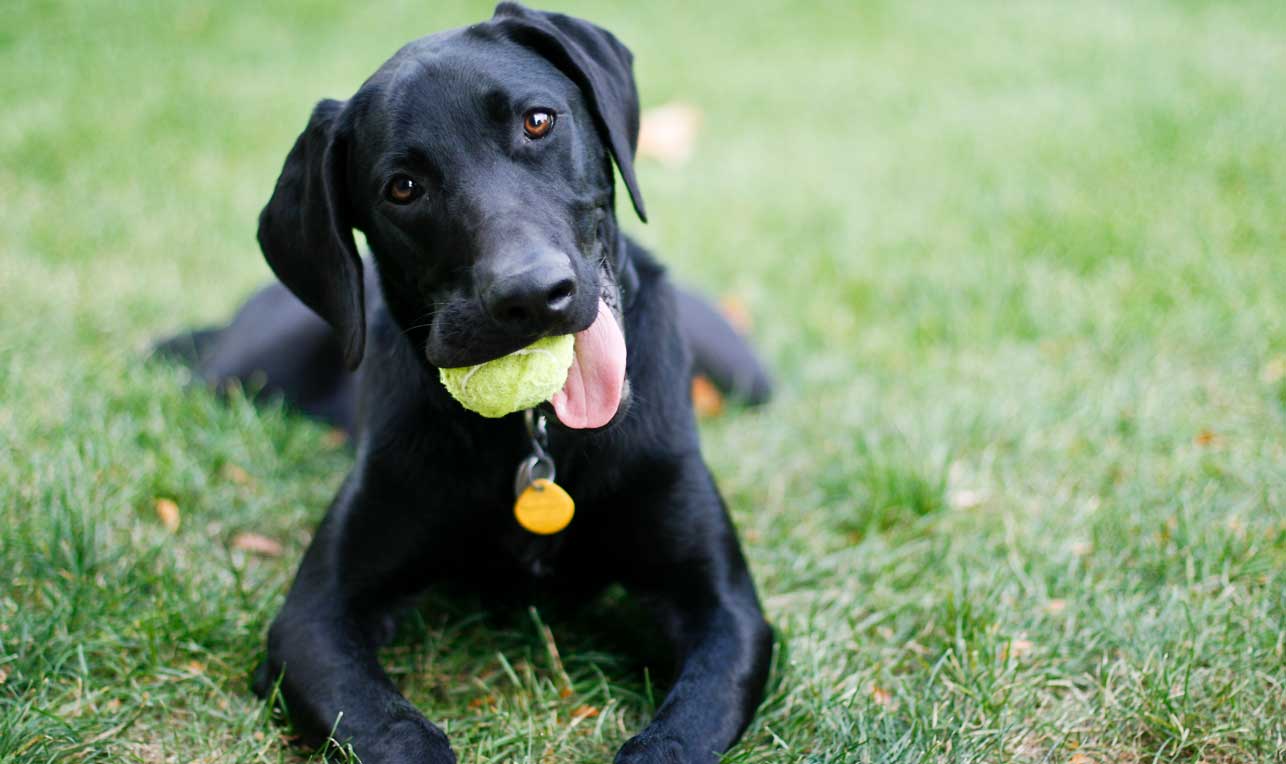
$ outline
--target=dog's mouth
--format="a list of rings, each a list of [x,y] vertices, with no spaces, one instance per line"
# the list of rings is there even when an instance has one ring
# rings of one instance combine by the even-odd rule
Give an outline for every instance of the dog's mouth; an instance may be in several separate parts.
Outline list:
[[[581,430],[603,428],[614,420],[629,396],[629,387],[626,377],[627,352],[623,329],[623,313],[619,288],[604,267],[601,292],[592,305],[593,313],[583,312],[579,325],[585,327],[574,332],[573,358],[563,386],[543,405],[551,408],[554,416],[563,427]],[[473,323],[472,315],[450,312],[437,315],[424,341],[423,353],[431,365],[441,368],[455,368],[482,364],[519,350],[539,337],[525,339],[492,337],[485,334],[471,333],[462,341],[460,328]]]
[[[575,334],[574,357],[563,388],[549,400],[559,422],[566,427],[574,429],[589,429],[603,427],[612,421],[620,407],[625,391],[626,349],[623,333],[613,310],[600,297],[595,318],[589,327]]]

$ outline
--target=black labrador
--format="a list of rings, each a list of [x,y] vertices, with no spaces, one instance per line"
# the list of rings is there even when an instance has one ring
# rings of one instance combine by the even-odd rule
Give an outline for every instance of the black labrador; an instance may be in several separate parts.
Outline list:
[[[640,110],[628,51],[611,33],[584,21],[504,2],[487,22],[418,39],[398,51],[347,101],[322,100],[290,152],[258,227],[263,254],[282,283],[254,296],[229,326],[181,336],[162,345],[171,354],[186,352],[206,382],[256,385],[353,432],[357,460],[319,527],[270,634],[256,689],[262,694],[278,683],[294,724],[313,743],[332,735],[350,743],[365,764],[456,761],[445,735],[404,699],[377,663],[376,649],[391,636],[391,613],[436,582],[468,582],[487,590],[589,595],[616,581],[652,608],[677,657],[677,677],[653,721],[620,750],[616,762],[712,762],[739,738],[761,699],[773,641],[725,505],[701,456],[689,393],[694,361],[745,400],[767,396],[768,378],[747,346],[707,302],[671,286],[658,262],[620,231],[614,212],[614,162],[640,219],[646,215],[633,168]],[[437,369],[477,364],[522,348],[541,336],[576,334],[576,350],[567,388],[533,412],[490,420],[461,408],[440,384]],[[515,521],[516,469],[546,463],[575,502],[575,517],[563,531],[542,536]],[[352,230],[364,232],[374,264],[361,261]]]

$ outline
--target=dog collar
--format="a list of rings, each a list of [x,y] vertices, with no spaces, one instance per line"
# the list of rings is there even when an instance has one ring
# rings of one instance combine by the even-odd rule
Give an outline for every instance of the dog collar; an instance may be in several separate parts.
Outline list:
[[[548,443],[547,421],[543,414],[537,414],[533,409],[528,409],[523,413],[532,453],[519,464],[515,475],[514,488],[515,495],[514,514],[516,520],[523,528],[537,535],[550,535],[560,532],[569,525],[574,515],[574,501],[568,493],[555,482],[556,468],[554,461],[547,449]]]

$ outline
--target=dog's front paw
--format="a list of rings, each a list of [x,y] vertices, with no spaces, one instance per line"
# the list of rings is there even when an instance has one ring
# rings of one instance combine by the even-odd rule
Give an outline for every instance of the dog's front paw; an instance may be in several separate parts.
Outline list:
[[[715,757],[709,756],[704,759],[685,755],[685,749],[677,739],[664,735],[648,734],[646,732],[628,740],[615,757],[615,764],[688,764],[694,762],[716,761]]]
[[[457,764],[457,759],[449,744],[447,737],[440,729],[426,720],[409,718],[393,721],[383,727],[378,734],[354,741],[354,749],[363,764]]]

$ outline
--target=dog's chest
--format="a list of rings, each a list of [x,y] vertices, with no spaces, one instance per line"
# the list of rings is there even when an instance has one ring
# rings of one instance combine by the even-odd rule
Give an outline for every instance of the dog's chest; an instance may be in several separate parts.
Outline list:
[[[457,577],[473,578],[511,590],[533,586],[540,589],[563,588],[561,580],[582,576],[597,534],[594,507],[599,506],[597,481],[585,479],[595,474],[595,465],[557,436],[550,438],[545,455],[555,464],[555,470],[539,475],[550,477],[569,494],[575,510],[566,526],[547,535],[535,532],[520,522],[514,507],[519,496],[530,483],[530,474],[525,482],[521,466],[533,456],[534,447],[522,427],[514,427],[502,438],[466,432],[436,440],[431,454],[422,454],[419,469],[434,476],[425,483],[436,496],[428,500],[437,513],[446,513],[444,526],[461,541],[451,550]]]
[[[510,563],[526,578],[535,583],[547,582],[556,577],[560,570],[560,563],[564,562],[563,554],[567,539],[560,534],[545,536],[536,535],[520,527],[513,527],[501,541],[504,552]]]
[[[588,501],[577,506],[572,520],[563,530],[547,535],[534,533],[523,526],[515,517],[512,492],[496,498],[485,512],[491,520],[485,532],[486,566],[502,586],[523,589],[542,590],[566,588],[566,583],[585,576],[589,558],[593,557],[593,513]]]

